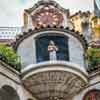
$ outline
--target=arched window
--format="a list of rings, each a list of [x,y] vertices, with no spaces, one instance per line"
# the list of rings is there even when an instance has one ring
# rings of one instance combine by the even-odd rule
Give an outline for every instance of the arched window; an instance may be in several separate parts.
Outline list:
[[[0,100],[20,100],[20,99],[16,91],[11,87],[7,85],[3,86],[0,90]]]
[[[88,92],[87,92],[83,99],[84,100],[100,100],[100,90],[92,90]]]
[[[44,36],[36,38],[36,52],[37,62],[47,61],[53,59],[55,59],[55,57],[52,56],[56,56],[56,58],[56,60],[64,60],[68,61],[69,59],[69,55],[68,51],[69,53],[68,46],[68,37],[61,36],[57,36],[56,34],[56,36],[50,35],[51,36],[47,35],[45,36]],[[56,53],[56,55],[55,55],[54,51],[53,53],[50,53],[54,50]],[[48,47],[50,47],[49,49],[48,51]],[[51,43],[49,42],[52,41]],[[53,50],[52,48],[53,46]],[[50,57],[51,56],[53,57]]]

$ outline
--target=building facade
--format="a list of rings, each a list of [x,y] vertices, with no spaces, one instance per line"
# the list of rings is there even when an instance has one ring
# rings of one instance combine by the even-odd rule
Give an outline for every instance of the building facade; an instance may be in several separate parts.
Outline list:
[[[0,100],[100,100],[100,65],[99,61],[100,55],[99,35],[97,36],[95,31],[93,27],[94,23],[94,16],[89,12],[79,12],[74,15],[70,15],[69,10],[62,8],[59,4],[54,1],[50,0],[41,0],[35,4],[32,8],[25,9],[23,14],[24,22],[24,26],[20,28],[16,27],[15,28],[3,27],[0,28],[0,39],[1,43],[9,45],[14,49],[16,53],[20,58],[21,66],[20,71],[15,68],[12,64],[5,62],[0,53]],[[91,63],[87,51],[91,48],[94,50],[98,50],[98,53]],[[100,34],[100,31],[97,33]]]

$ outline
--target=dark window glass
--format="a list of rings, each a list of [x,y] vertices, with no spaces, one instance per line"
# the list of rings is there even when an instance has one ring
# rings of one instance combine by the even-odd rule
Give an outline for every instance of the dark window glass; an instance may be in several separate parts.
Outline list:
[[[49,56],[48,47],[50,40],[54,41],[54,42],[58,49],[57,53],[56,51],[57,60],[64,60],[68,61],[69,60],[68,45],[68,38],[67,37],[57,36],[43,36],[36,39],[36,50],[37,62],[48,61],[49,60]]]

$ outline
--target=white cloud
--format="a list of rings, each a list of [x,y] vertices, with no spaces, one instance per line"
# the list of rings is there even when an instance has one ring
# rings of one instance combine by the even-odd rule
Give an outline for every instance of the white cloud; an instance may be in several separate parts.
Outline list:
[[[0,0],[0,26],[21,26],[22,24],[22,15],[23,9],[29,8],[33,6],[38,0]],[[63,7],[67,9],[70,9],[72,13],[73,12],[81,10],[85,11],[88,10],[93,10],[93,1],[91,0],[54,0],[57,2]]]

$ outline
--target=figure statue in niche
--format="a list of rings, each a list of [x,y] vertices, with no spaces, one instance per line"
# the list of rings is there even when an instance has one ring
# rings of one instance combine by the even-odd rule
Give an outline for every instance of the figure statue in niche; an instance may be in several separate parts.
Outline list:
[[[58,50],[57,46],[55,45],[54,41],[50,40],[48,47],[49,57],[50,60],[57,60],[57,56],[56,53]]]

